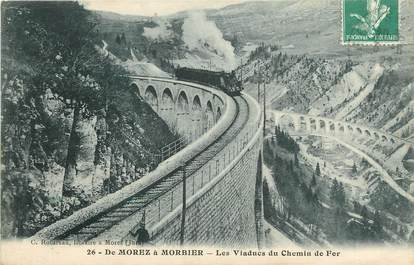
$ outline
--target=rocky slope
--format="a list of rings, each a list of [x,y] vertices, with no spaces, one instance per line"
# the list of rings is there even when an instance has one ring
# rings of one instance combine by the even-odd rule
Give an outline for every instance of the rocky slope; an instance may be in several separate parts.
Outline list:
[[[101,53],[96,50],[99,40],[71,23],[71,19],[76,19],[80,27],[89,23],[90,15],[75,2],[55,3],[41,3],[41,8],[34,2],[16,2],[3,5],[5,11],[2,15],[2,116],[1,139],[2,147],[1,164],[2,238],[27,237],[47,225],[138,179],[147,172],[157,166],[158,161],[154,156],[160,148],[177,138],[144,100],[128,88],[129,80],[123,76],[127,73],[112,60],[105,60]],[[52,14],[63,19],[52,25],[47,17]],[[78,39],[72,44],[72,30]]]
[[[341,59],[327,59],[306,55],[288,55],[284,53],[275,46],[260,46],[243,67],[244,75],[247,79],[246,86],[252,95],[257,95],[257,81],[267,79],[267,104],[276,109],[282,109],[334,118],[367,125],[376,128],[380,128],[404,137],[409,138],[413,136],[414,132],[412,125],[413,113],[412,106],[414,77],[410,74],[414,67],[411,61],[414,57],[412,52],[408,52],[401,56],[397,56],[393,59],[389,58],[381,58],[376,62],[361,62],[347,58]]]

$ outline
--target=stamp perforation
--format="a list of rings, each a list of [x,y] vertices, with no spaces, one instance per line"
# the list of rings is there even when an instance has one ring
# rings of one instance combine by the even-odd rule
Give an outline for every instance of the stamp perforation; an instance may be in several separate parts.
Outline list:
[[[395,46],[407,44],[407,43],[408,42],[404,41],[404,38],[401,33],[402,33],[401,28],[402,30],[401,17],[401,2],[400,0],[396,0],[398,4],[398,17],[397,21],[398,35],[398,41],[377,41],[373,40],[359,41],[346,41],[344,40],[345,30],[344,32],[345,27],[344,22],[345,24],[345,16],[344,12],[345,12],[344,8],[345,2],[350,0],[341,0],[340,8],[341,12],[341,19],[340,23],[341,29],[341,35],[340,39],[343,46],[368,46],[372,47],[379,46]]]

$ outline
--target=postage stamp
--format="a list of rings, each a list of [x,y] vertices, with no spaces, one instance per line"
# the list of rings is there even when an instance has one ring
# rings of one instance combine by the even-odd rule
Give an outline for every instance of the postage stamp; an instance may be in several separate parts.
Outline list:
[[[363,44],[367,45],[390,44],[399,44],[400,40],[399,31],[399,0],[342,0],[342,44]]]

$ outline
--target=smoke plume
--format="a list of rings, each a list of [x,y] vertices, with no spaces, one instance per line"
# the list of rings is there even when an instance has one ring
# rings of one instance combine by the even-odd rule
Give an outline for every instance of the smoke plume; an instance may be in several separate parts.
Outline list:
[[[208,21],[205,13],[201,12],[194,12],[190,13],[188,18],[186,18],[182,26],[183,34],[182,39],[189,48],[190,49],[208,50],[217,54],[223,58],[226,65],[226,70],[230,70],[235,68],[236,64],[236,58],[234,52],[234,48],[229,41],[224,40],[222,32],[217,28],[216,24],[212,21]]]
[[[142,35],[148,39],[155,40],[166,40],[172,38],[173,34],[173,32],[169,29],[171,26],[169,22],[161,19],[155,22],[159,25],[156,27],[151,28],[147,27],[144,27],[144,31]]]

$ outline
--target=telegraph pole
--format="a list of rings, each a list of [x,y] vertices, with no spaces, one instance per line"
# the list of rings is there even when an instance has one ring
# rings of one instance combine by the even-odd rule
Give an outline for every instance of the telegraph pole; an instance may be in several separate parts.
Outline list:
[[[263,122],[263,137],[265,137],[265,133],[266,119],[266,75],[265,78],[263,85],[263,113],[264,117]]]
[[[257,69],[256,70],[258,78],[258,82],[257,93],[257,100],[260,104],[260,71],[258,63],[256,64],[257,68],[256,66]]]
[[[260,104],[260,97],[261,99],[260,90],[260,83],[262,80],[263,84],[263,124],[263,137],[265,137],[266,110],[266,91],[267,73],[263,74],[260,67],[258,66],[257,72],[259,76],[258,80],[258,94],[257,99],[258,97],[258,101]]]
[[[243,86],[243,61],[241,57],[240,62],[240,77],[242,88]]]
[[[185,224],[186,208],[186,174],[185,165],[181,167],[181,169],[183,173],[183,183],[182,206],[181,222],[180,237],[180,245],[182,246],[184,243]]]

